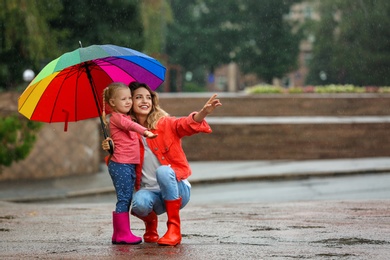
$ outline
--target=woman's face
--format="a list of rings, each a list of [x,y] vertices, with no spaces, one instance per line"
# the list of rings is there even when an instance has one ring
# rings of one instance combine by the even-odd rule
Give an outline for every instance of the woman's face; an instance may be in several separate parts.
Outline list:
[[[152,108],[152,97],[150,93],[146,88],[142,87],[141,87],[133,91],[133,105],[132,109],[134,114],[137,116],[143,115],[146,116],[151,112]]]

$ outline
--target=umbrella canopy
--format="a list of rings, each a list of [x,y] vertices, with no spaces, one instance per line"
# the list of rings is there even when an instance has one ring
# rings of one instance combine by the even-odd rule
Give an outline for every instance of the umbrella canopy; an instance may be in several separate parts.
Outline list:
[[[103,89],[109,84],[113,82],[121,82],[128,84],[133,81],[138,81],[148,84],[152,89],[156,89],[164,81],[166,69],[155,59],[135,50],[113,45],[94,45],[84,48],[80,48],[62,55],[45,66],[42,70],[33,80],[19,98],[18,103],[18,111],[31,120],[51,123],[56,122],[72,122],[101,116],[102,98]]]

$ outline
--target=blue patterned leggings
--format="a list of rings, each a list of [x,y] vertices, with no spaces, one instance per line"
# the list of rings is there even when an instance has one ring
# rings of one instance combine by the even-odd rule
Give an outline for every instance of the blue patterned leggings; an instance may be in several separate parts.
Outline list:
[[[111,160],[108,165],[108,170],[115,188],[117,199],[116,208],[115,213],[129,212],[133,194],[136,175],[135,172],[135,164],[129,164],[117,163]]]

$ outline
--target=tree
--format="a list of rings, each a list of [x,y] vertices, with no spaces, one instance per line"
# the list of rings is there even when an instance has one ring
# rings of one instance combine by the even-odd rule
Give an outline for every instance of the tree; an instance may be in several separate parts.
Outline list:
[[[241,48],[241,53],[238,58],[240,66],[246,72],[254,72],[263,78],[266,82],[271,83],[274,77],[280,78],[296,67],[299,48],[300,34],[292,34],[292,28],[282,17],[288,13],[292,4],[298,1],[269,1],[265,0],[261,1],[251,0],[253,1],[243,1],[249,3],[244,14],[247,20],[245,29],[241,35],[243,44]]]
[[[40,68],[40,62],[47,57],[53,56],[57,53],[56,42],[56,36],[59,34],[51,35],[48,22],[55,17],[61,9],[61,4],[59,0],[5,0],[0,2],[0,88],[10,89],[15,87],[22,82],[22,74],[25,69],[32,69],[36,71]]]
[[[193,70],[199,67],[203,67],[212,72],[216,66],[234,61],[238,63],[241,69],[246,72],[253,72],[269,82],[275,77],[280,77],[294,67],[297,59],[299,38],[291,32],[291,28],[283,19],[283,15],[288,13],[290,5],[297,1],[279,0],[227,0],[222,2],[215,0],[192,0],[186,1],[172,0],[171,5],[174,12],[175,22],[169,27],[168,34],[167,52],[170,58],[171,62],[180,64],[188,70]]]
[[[172,11],[170,6],[167,0],[142,0],[141,3],[141,11],[145,38],[146,40],[143,49],[145,53],[152,55],[161,54],[165,53],[166,41],[167,25],[173,22]]]
[[[85,0],[81,1],[61,0],[64,8],[60,15],[56,20],[51,21],[51,27],[60,31],[65,29],[66,33],[59,43],[59,47],[62,52],[66,52],[71,51],[79,47],[79,41],[81,41],[83,46],[87,46],[95,44],[113,44],[127,47],[139,50],[142,50],[144,43],[142,21],[137,0]]]
[[[390,26],[390,2],[386,0],[367,0],[363,1],[345,0],[330,0],[321,2],[320,9],[321,20],[318,24],[315,31],[316,39],[313,52],[313,58],[308,79],[308,84],[317,84],[322,83],[318,76],[319,71],[325,71],[327,76],[325,83],[364,85],[390,85],[390,34],[388,29]]]

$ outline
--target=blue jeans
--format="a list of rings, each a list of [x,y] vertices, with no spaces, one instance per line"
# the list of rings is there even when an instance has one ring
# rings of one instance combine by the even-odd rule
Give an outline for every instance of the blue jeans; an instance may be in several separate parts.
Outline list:
[[[111,160],[108,165],[108,170],[115,188],[117,199],[116,208],[115,212],[118,213],[129,212],[133,194],[135,181],[135,164],[129,164],[117,163]]]
[[[158,216],[166,211],[164,200],[175,200],[181,197],[182,201],[181,209],[189,202],[190,196],[190,192],[191,188],[186,184],[181,181],[177,182],[176,175],[172,168],[168,166],[159,166],[156,172],[156,178],[158,183],[160,187],[160,191],[152,191],[144,189],[137,191],[134,195],[132,205],[132,212],[136,215],[142,217],[147,216],[153,210]]]

